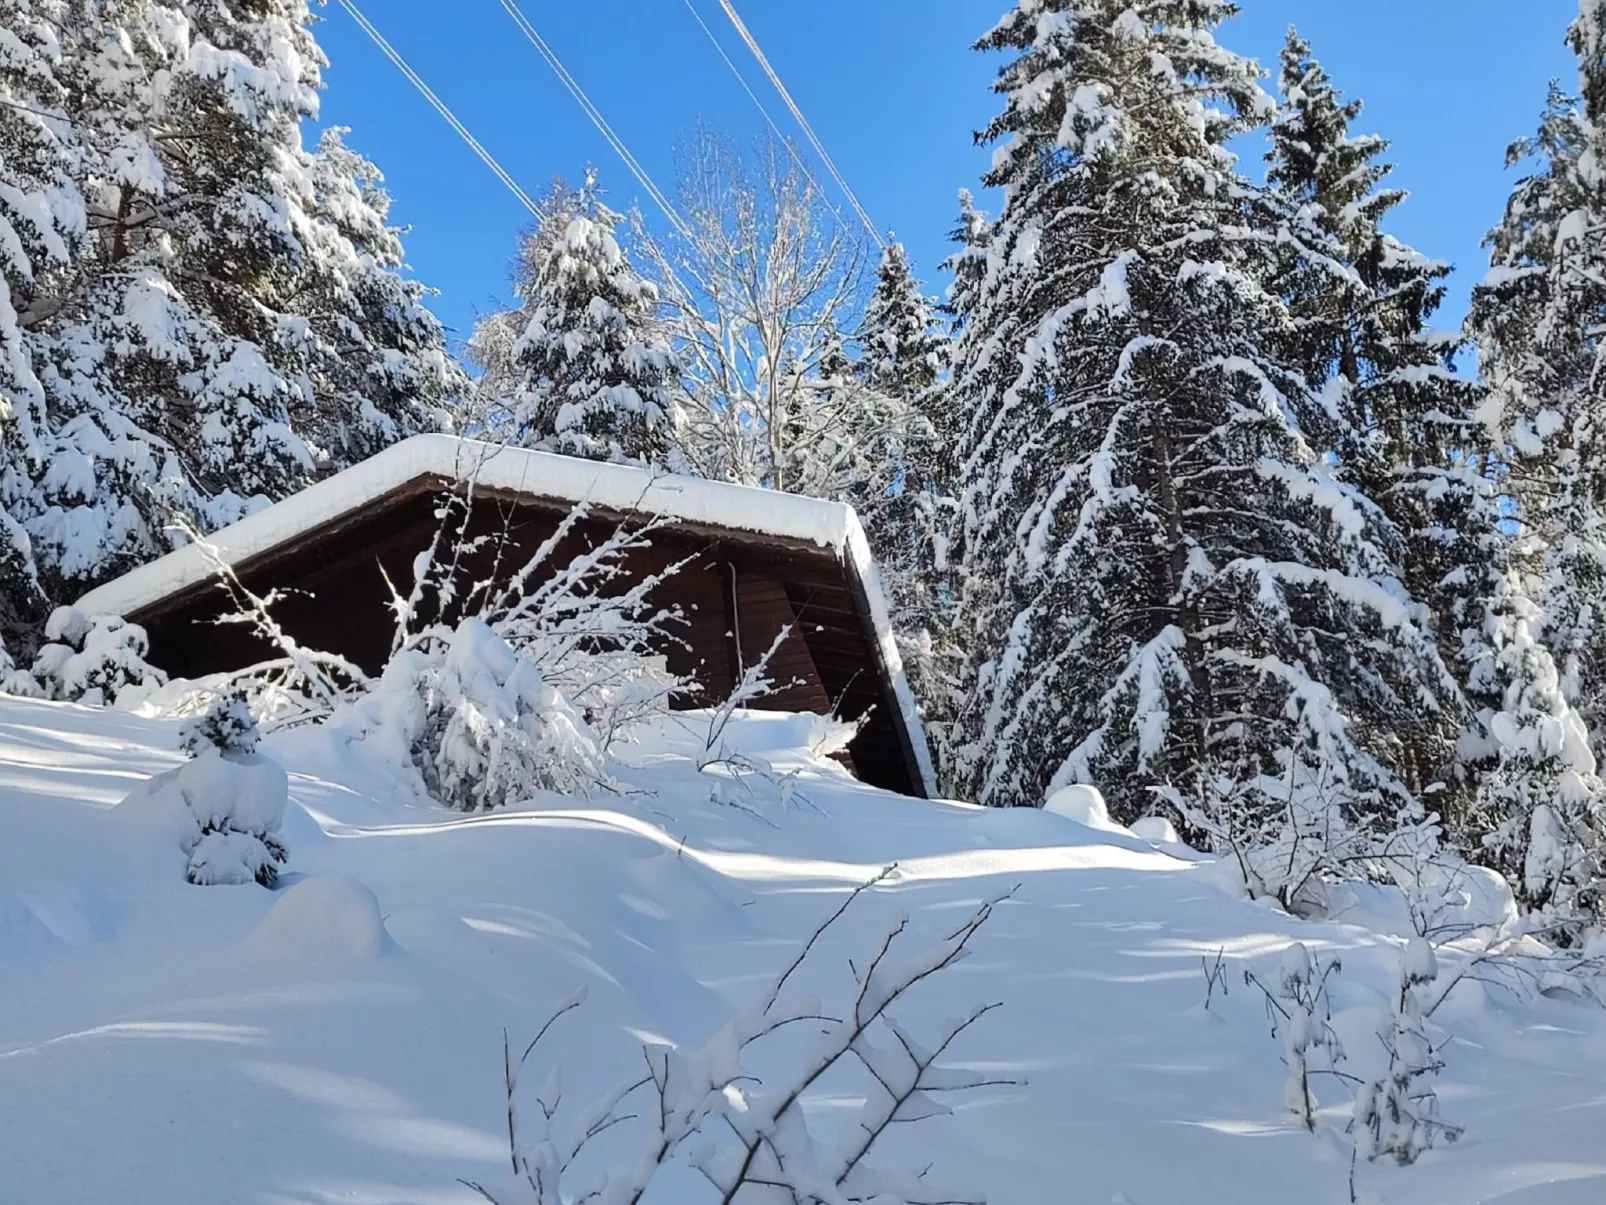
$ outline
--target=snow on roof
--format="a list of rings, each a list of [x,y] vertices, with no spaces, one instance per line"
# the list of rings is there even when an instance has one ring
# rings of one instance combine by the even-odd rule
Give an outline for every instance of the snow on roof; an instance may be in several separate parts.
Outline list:
[[[440,478],[570,503],[586,502],[598,508],[662,516],[669,519],[810,542],[845,556],[858,524],[851,507],[823,500],[441,435],[420,434],[208,536],[206,541],[228,565],[243,563],[421,479]],[[88,613],[130,615],[214,575],[214,564],[201,548],[190,544],[87,593],[76,605]]]
[[[431,478],[477,483],[481,487],[625,512],[656,515],[672,520],[812,543],[854,566],[865,590],[878,647],[927,793],[935,796],[934,777],[919,718],[905,677],[869,548],[854,510],[843,504],[768,490],[591,461],[443,435],[420,434],[206,537],[207,546],[227,565],[240,564],[378,500],[415,481]],[[216,570],[211,556],[192,543],[85,594],[75,605],[88,614],[131,615],[214,576]]]

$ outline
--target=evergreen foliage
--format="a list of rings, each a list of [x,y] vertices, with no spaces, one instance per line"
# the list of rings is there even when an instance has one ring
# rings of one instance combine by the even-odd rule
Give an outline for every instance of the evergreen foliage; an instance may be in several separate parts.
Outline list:
[[[300,123],[316,115],[321,58],[304,0],[267,0],[242,7],[126,0],[97,6],[93,16],[76,6],[29,0],[0,17],[0,31],[30,50],[0,62],[9,103],[0,117],[1,220],[19,237],[2,239],[13,300],[0,322],[7,388],[21,401],[7,406],[1,468],[9,578],[35,574],[48,595],[70,595],[171,546],[174,515],[209,531],[417,430],[436,428],[462,378],[445,354],[441,327],[421,304],[423,289],[399,276],[400,249],[374,169],[330,134],[314,152],[302,148]],[[0,616],[24,645],[38,613]]]
[[[495,315],[481,323],[476,339],[499,377],[485,384],[506,391],[490,403],[493,433],[507,442],[595,459],[662,464],[673,463],[678,411],[672,390],[680,368],[658,322],[658,289],[635,271],[616,238],[623,218],[603,205],[591,179],[575,196],[554,189],[547,200],[550,208],[520,251],[530,270],[518,288],[521,305],[515,316]],[[510,346],[504,336],[520,321],[523,328]]]
[[[1228,845],[1272,821],[1325,831],[1392,828],[1447,759],[1458,704],[1423,611],[1398,582],[1392,528],[1380,507],[1331,473],[1300,422],[1318,403],[1302,371],[1300,323],[1273,286],[1325,258],[1327,247],[1302,243],[1281,199],[1240,175],[1225,143],[1272,117],[1255,65],[1218,47],[1209,31],[1236,10],[1215,0],[1022,0],[979,45],[1011,54],[996,86],[1006,105],[982,135],[997,146],[988,184],[1004,191],[1004,206],[970,278],[954,364],[952,412],[962,420],[959,641],[975,650],[955,692],[972,702],[942,736],[948,787],[990,804],[1036,804],[1055,785],[1096,781],[1120,820],[1139,817],[1161,800],[1193,829]]]

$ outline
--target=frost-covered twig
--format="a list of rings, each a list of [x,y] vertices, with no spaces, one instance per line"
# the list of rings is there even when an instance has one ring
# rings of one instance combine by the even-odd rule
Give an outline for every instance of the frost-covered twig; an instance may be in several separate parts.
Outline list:
[[[248,684],[254,698],[255,710],[271,719],[288,704],[293,722],[324,718],[332,713],[338,705],[371,688],[372,683],[362,669],[342,656],[303,647],[274,617],[271,610],[287,593],[276,589],[260,596],[246,586],[221,552],[184,518],[177,517],[174,524],[198,547],[235,606],[234,613],[220,616],[216,623],[248,625],[255,635],[279,651],[280,657],[251,666],[230,676],[232,681]]]
[[[771,1190],[796,1203],[877,1201],[886,1205],[981,1205],[983,1197],[938,1190],[921,1173],[894,1177],[871,1169],[865,1160],[893,1124],[927,1119],[948,1112],[936,1095],[1019,1081],[938,1065],[955,1043],[1000,1004],[987,1003],[944,1025],[929,1048],[918,1042],[888,1011],[909,991],[962,959],[976,933],[1008,893],[982,902],[966,921],[930,948],[904,957],[898,952],[908,919],[897,915],[863,967],[854,969],[855,996],[849,1016],[827,1016],[813,1000],[791,993],[792,980],[854,903],[896,874],[892,866],[856,889],[808,938],[755,1008],[734,1018],[700,1050],[684,1052],[659,1044],[642,1047],[646,1074],[629,1077],[582,1109],[567,1108],[559,1069],[554,1069],[537,1095],[533,1135],[518,1108],[519,1075],[561,1018],[580,1007],[582,992],[556,1008],[518,1059],[504,1033],[504,1068],[511,1182],[505,1187],[465,1182],[492,1205],[638,1205],[664,1168],[676,1163],[702,1174],[711,1202],[733,1205]],[[828,1145],[811,1135],[802,1099],[826,1072],[852,1064],[868,1079],[864,1106],[850,1130]],[[819,1029],[805,1062],[771,1089],[746,1069],[745,1058],[756,1044],[799,1024]],[[601,1135],[627,1125],[634,1130],[635,1157],[611,1150],[601,1179],[585,1179],[582,1154]],[[693,1134],[701,1137],[696,1150],[686,1146]],[[627,1110],[627,1100],[647,1098]]]

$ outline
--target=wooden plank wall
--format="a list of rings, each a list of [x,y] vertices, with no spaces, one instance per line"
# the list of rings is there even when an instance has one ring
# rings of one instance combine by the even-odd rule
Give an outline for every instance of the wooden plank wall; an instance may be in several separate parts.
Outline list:
[[[680,617],[662,651],[672,672],[696,679],[702,691],[678,702],[685,707],[709,706],[727,697],[738,675],[736,648],[748,666],[764,653],[784,624],[793,628],[769,666],[771,679],[791,684],[751,704],[760,709],[825,712],[836,703],[850,720],[870,711],[872,719],[851,750],[851,763],[864,780],[906,793],[919,794],[901,747],[869,637],[840,563],[824,550],[768,546],[677,528],[653,533],[651,546],[631,554],[624,575],[608,588],[622,590],[684,558],[690,562],[666,580],[653,601],[677,609]],[[436,494],[396,497],[240,570],[243,582],[260,595],[273,588],[285,593],[273,612],[285,630],[307,647],[339,652],[372,674],[382,670],[393,641],[385,576],[406,594],[418,553],[429,547],[439,525]],[[146,626],[151,640],[150,660],[176,676],[191,677],[244,667],[277,653],[243,626],[216,622],[233,609],[222,590],[212,583],[132,617]],[[469,533],[481,541],[462,561],[458,576],[463,585],[514,572],[556,531],[566,512],[548,504],[480,504]],[[549,558],[554,569],[607,538],[616,527],[612,520],[592,517],[576,527]]]

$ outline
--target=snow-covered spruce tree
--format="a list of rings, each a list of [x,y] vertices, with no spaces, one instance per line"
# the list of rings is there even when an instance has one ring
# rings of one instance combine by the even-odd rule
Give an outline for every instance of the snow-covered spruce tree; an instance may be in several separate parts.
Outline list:
[[[510,271],[513,304],[477,317],[466,348],[466,360],[477,373],[471,390],[464,397],[456,422],[460,430],[504,441],[510,438],[511,405],[522,379],[515,352],[531,317],[533,287],[546,262],[553,245],[579,211],[581,193],[561,177],[555,177],[535,202],[537,212],[529,227],[520,233]]]
[[[1481,625],[1503,542],[1493,486],[1486,470],[1487,445],[1475,416],[1481,393],[1451,370],[1460,337],[1428,327],[1443,300],[1450,264],[1426,258],[1380,229],[1383,222],[1408,194],[1381,186],[1393,168],[1379,159],[1389,144],[1376,136],[1351,134],[1350,125],[1361,112],[1360,101],[1343,102],[1306,41],[1291,29],[1280,61],[1281,106],[1271,129],[1268,177],[1288,204],[1300,240],[1322,254],[1303,258],[1283,284],[1304,355],[1301,367],[1320,398],[1338,461],[1338,475],[1379,506],[1395,530],[1401,580],[1433,613],[1447,664],[1462,662],[1467,634]]]
[[[43,434],[49,470],[12,510],[30,532],[44,583],[55,594],[69,593],[170,546],[169,521],[175,512],[206,530],[239,516],[258,497],[277,498],[423,424],[453,385],[438,326],[417,306],[417,290],[394,279],[397,251],[370,168],[331,141],[316,155],[301,146],[301,122],[315,114],[321,63],[305,0],[258,0],[241,8],[194,0],[165,7],[145,0],[119,0],[60,24],[57,75],[76,144],[71,174],[86,203],[87,237],[77,241],[69,268],[31,303],[26,346],[46,397]]]
[[[1463,841],[1480,770],[1498,759],[1483,721],[1502,710],[1507,685],[1491,672],[1514,657],[1490,643],[1511,633],[1512,542],[1503,530],[1490,441],[1477,416],[1482,394],[1476,385],[1454,375],[1451,362],[1461,340],[1427,325],[1442,300],[1450,265],[1424,257],[1380,229],[1407,194],[1382,186],[1392,168],[1380,159],[1388,144],[1380,138],[1350,132],[1362,104],[1342,99],[1306,42],[1291,29],[1280,62],[1281,107],[1271,129],[1268,178],[1289,206],[1291,223],[1304,243],[1322,254],[1304,258],[1280,284],[1299,331],[1304,373],[1323,404],[1310,421],[1327,435],[1338,476],[1379,507],[1391,531],[1387,548],[1409,593],[1429,609],[1442,658],[1473,703],[1464,713],[1463,758],[1431,801]]]
[[[206,712],[190,719],[180,729],[180,748],[190,757],[188,761],[137,786],[113,811],[117,821],[170,834],[187,860],[186,877],[190,883],[204,886],[257,884],[272,887],[288,855],[280,834],[288,798],[288,778],[282,766],[258,750],[260,735],[254,719],[241,697],[228,696],[216,699]]]
[[[61,64],[61,22],[66,6],[57,0],[17,0],[0,17],[0,159],[0,645],[9,641],[14,655],[23,655],[32,647],[32,630],[47,609],[36,573],[31,540],[22,523],[31,512],[40,478],[50,466],[44,392],[32,353],[29,329],[42,319],[68,271],[85,224],[84,205],[72,174],[80,159],[74,129],[63,108],[68,96],[57,74]]]
[[[885,408],[899,435],[884,446],[889,455],[878,465],[867,465],[848,497],[862,518],[888,596],[905,666],[918,696],[929,696],[934,690],[934,646],[942,621],[947,534],[953,510],[949,451],[939,443],[937,427],[924,412],[932,407],[927,397],[939,391],[947,359],[947,340],[937,327],[930,302],[921,292],[902,244],[891,244],[884,251],[857,340],[859,347],[858,374],[873,392],[888,400]]]
[[[506,441],[594,459],[661,464],[671,462],[678,411],[672,391],[678,364],[657,320],[658,289],[635,271],[616,236],[623,217],[604,206],[590,178],[561,230],[554,230],[544,259],[529,281],[524,299],[525,326],[512,348],[512,393],[498,408],[506,412]]]
[[[1601,374],[1602,331],[1606,329],[1606,120],[1605,4],[1585,0],[1567,38],[1580,60],[1582,107],[1553,87],[1538,134],[1511,146],[1508,163],[1533,163],[1533,170],[1514,186],[1501,223],[1488,237],[1492,269],[1474,292],[1468,326],[1480,346],[1480,368],[1490,396],[1481,415],[1504,453],[1517,518],[1536,545],[1538,582],[1533,588],[1543,616],[1541,638],[1556,658],[1567,697],[1581,710],[1598,747],[1606,713],[1606,472],[1600,415],[1606,400],[1606,381]]]
[[[99,706],[134,706],[167,681],[165,673],[144,661],[150,645],[144,628],[115,616],[87,615],[73,607],[56,607],[43,630],[47,642],[39,650],[30,673],[44,697]]]
[[[1491,612],[1481,686],[1488,736],[1471,754],[1481,759],[1476,800],[1463,828],[1474,857],[1504,872],[1522,904],[1562,942],[1579,942],[1603,914],[1602,881],[1606,866],[1606,798],[1597,775],[1606,683],[1606,511],[1606,469],[1602,469],[1600,335],[1606,315],[1606,185],[1599,159],[1606,146],[1606,86],[1601,3],[1585,0],[1568,38],[1581,63],[1582,106],[1553,85],[1537,135],[1512,144],[1507,163],[1533,165],[1512,191],[1501,224],[1490,233],[1491,270],[1473,293],[1468,329],[1478,342],[1480,371],[1488,397],[1479,415],[1501,456],[1509,506],[1517,531]]]
[[[1096,781],[1120,820],[1142,815],[1160,798],[1195,830],[1238,849],[1278,826],[1312,834],[1390,827],[1447,760],[1457,698],[1417,607],[1394,576],[1383,514],[1329,474],[1296,421],[1312,404],[1295,356],[1297,325],[1271,287],[1305,250],[1281,219],[1286,206],[1239,175],[1225,142],[1271,114],[1254,64],[1221,50],[1208,31],[1235,10],[1214,0],[1022,0],[979,45],[1013,53],[995,88],[1007,101],[983,137],[998,144],[989,184],[1004,189],[1004,209],[991,230],[986,285],[960,337],[953,385],[963,429],[962,621],[976,651],[946,772],[952,788],[989,804],[1037,804],[1051,785]],[[1261,882],[1259,888],[1284,896],[1298,884]]]

